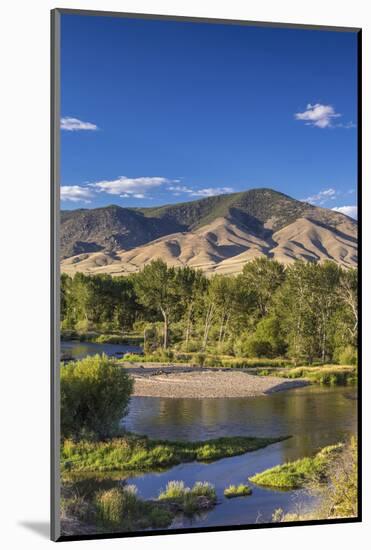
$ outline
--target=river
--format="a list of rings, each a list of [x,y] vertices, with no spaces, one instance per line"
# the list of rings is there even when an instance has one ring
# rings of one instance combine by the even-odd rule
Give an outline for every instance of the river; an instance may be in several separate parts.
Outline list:
[[[102,344],[91,342],[82,342],[75,340],[61,340],[61,355],[75,360],[81,359],[86,356],[105,353],[107,356],[121,357],[126,353],[142,353],[142,349],[139,345],[117,344]]]
[[[213,510],[196,518],[176,520],[172,527],[201,527],[269,522],[275,509],[281,508],[286,512],[297,510],[299,506],[309,506],[313,498],[301,491],[279,491],[253,486],[253,494],[247,497],[228,500],[222,494],[228,484],[246,483],[248,476],[286,461],[312,455],[322,447],[335,443],[355,433],[357,408],[354,388],[342,387],[329,388],[315,385],[264,396],[251,398],[217,399],[186,399],[132,398],[129,413],[125,420],[125,426],[128,430],[154,438],[196,440],[237,435],[265,437],[283,435],[292,435],[290,439],[250,453],[205,464],[195,462],[179,465],[164,472],[134,476],[126,481],[136,485],[142,498],[155,498],[169,480],[183,480],[189,487],[196,481],[208,481],[216,486],[219,503]]]
[[[177,518],[171,528],[192,527],[203,527],[271,522],[272,513],[280,507],[286,512],[295,511],[300,506],[309,507],[314,499],[302,491],[279,491],[253,486],[252,496],[227,500],[223,495],[224,489],[231,484],[246,483],[249,476],[283,462],[312,455],[324,446],[336,443],[357,432],[357,410],[356,391],[354,387],[324,387],[314,385],[263,396],[248,398],[192,399],[173,399],[142,397],[131,398],[129,413],[122,422],[127,430],[153,438],[176,440],[199,440],[236,435],[266,437],[290,435],[289,439],[256,451],[206,464],[195,462],[178,465],[165,471],[133,476],[126,481],[136,485],[141,498],[155,498],[170,480],[183,480],[189,487],[197,481],[208,481],[215,486],[218,497],[218,504],[213,510],[193,518]],[[100,344],[73,342],[62,342],[62,352],[71,354],[75,359],[97,353],[119,356],[129,351],[141,351],[138,346]]]

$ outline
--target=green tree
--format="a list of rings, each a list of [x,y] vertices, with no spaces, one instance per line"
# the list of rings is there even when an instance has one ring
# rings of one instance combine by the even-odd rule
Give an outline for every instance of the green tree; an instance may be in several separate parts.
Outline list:
[[[279,319],[276,315],[273,314],[260,320],[258,324],[254,335],[254,339],[259,342],[266,343],[270,345],[272,354],[276,356],[279,355],[283,355],[286,351],[287,347],[283,336],[282,331],[281,325]]]
[[[296,364],[300,361],[307,361],[310,363],[314,360],[317,351],[316,346],[318,341],[317,334],[317,321],[315,308],[316,300],[315,292],[313,286],[313,272],[315,265],[298,261],[286,269],[286,275],[285,282],[275,296],[275,313],[280,323],[283,333],[288,344],[288,352]]]
[[[184,337],[185,350],[188,351],[189,342],[191,335],[194,322],[197,311],[197,305],[205,294],[207,290],[208,284],[206,277],[201,272],[188,267],[178,268],[175,273],[176,282],[183,306],[183,311],[185,316],[184,323],[185,328]]]
[[[133,382],[123,368],[118,367],[115,361],[104,355],[88,356],[80,361],[61,364],[60,379],[61,413],[61,432],[62,438],[82,438],[103,439],[115,435],[119,432],[120,421],[126,413],[133,386]]]
[[[276,290],[283,284],[285,277],[285,271],[284,266],[275,260],[271,260],[265,257],[261,257],[249,262],[244,265],[242,276],[242,281],[248,290],[254,297],[258,317],[261,318],[267,315],[272,304],[272,297]]]
[[[175,314],[182,306],[180,290],[176,275],[176,270],[173,268],[168,268],[165,262],[161,260],[155,260],[143,268],[141,272],[137,274],[134,280],[134,287],[138,297],[138,301],[145,307],[157,310],[161,313],[164,325],[163,342],[163,348],[167,350],[168,344],[169,329]]]
[[[349,333],[350,343],[355,346],[357,345],[358,329],[358,273],[357,269],[351,269],[347,270],[341,270],[338,291],[339,298],[344,306],[344,311],[343,320],[346,325],[346,329]]]

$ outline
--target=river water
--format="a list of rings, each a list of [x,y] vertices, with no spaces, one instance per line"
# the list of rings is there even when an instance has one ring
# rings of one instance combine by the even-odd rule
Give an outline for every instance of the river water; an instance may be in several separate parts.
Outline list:
[[[121,357],[126,353],[142,353],[142,348],[136,345],[120,344],[100,344],[92,342],[82,342],[75,340],[61,340],[61,354],[75,360],[81,359],[88,355],[103,354],[103,353],[109,356]]]
[[[270,522],[274,511],[280,507],[286,512],[304,510],[313,503],[313,498],[302,491],[280,491],[253,486],[253,492],[251,496],[227,500],[223,495],[224,489],[231,484],[247,483],[249,476],[278,464],[314,454],[322,447],[336,443],[356,433],[357,417],[356,390],[352,387],[324,387],[313,385],[259,397],[206,399],[175,399],[136,397],[131,398],[129,413],[124,420],[124,425],[127,430],[156,439],[185,440],[201,440],[233,435],[267,437],[291,435],[289,439],[254,452],[209,463],[192,462],[176,466],[165,471],[134,476],[125,480],[136,485],[141,498],[155,498],[170,480],[183,480],[187,486],[191,486],[197,481],[208,481],[216,487],[218,503],[214,509],[197,517],[176,519],[171,528],[190,527],[202,527],[262,523]],[[114,355],[140,349],[134,346],[123,346],[76,343],[62,342],[62,350],[70,352],[77,358],[89,354],[102,352]]]
[[[206,464],[196,462],[179,465],[164,472],[146,474],[129,478],[127,483],[135,483],[142,498],[154,498],[169,480],[182,480],[189,486],[198,481],[208,481],[216,486],[219,503],[213,510],[199,517],[174,521],[173,527],[200,527],[271,522],[272,513],[279,507],[286,512],[299,510],[311,504],[313,498],[302,491],[279,491],[253,486],[253,495],[244,498],[226,499],[223,495],[224,488],[230,484],[246,483],[248,476],[286,461],[312,455],[324,446],[336,443],[355,433],[357,408],[354,388],[309,386],[261,397],[225,399],[185,399],[133,398],[125,424],[128,430],[154,438],[190,440],[200,440],[224,436],[242,435],[263,437],[285,435],[292,435],[289,439],[256,451]]]

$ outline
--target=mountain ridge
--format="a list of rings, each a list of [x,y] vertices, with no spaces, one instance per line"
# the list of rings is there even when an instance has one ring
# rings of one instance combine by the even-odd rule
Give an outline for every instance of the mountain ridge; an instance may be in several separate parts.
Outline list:
[[[205,198],[193,201],[146,208],[127,208],[116,205],[61,212],[61,248],[62,270],[70,273],[77,271],[126,273],[141,269],[151,258],[162,257],[171,265],[191,265],[209,272],[223,271],[223,266],[237,265],[240,254],[239,271],[245,256],[246,261],[260,255],[265,255],[286,263],[298,258],[310,261],[321,261],[328,258],[348,267],[357,264],[357,223],[343,214],[293,199],[287,195],[267,188],[260,188],[237,193]]]

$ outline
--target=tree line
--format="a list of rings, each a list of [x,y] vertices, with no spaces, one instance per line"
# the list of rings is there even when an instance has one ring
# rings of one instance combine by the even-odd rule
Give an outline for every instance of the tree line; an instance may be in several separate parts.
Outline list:
[[[126,277],[113,277],[109,275],[85,275],[79,272],[72,278],[63,273],[61,280],[61,316],[62,328],[83,331],[93,330],[105,332],[141,332],[145,340],[145,351],[154,351],[158,348],[260,357],[288,356],[294,363],[320,361],[339,361],[344,353],[354,363],[358,332],[357,269],[345,270],[330,260],[320,264],[298,261],[286,267],[276,261],[262,257],[247,263],[238,276],[218,275],[208,278],[201,272],[188,267],[177,268],[169,267],[161,260],[154,260],[140,272]]]

